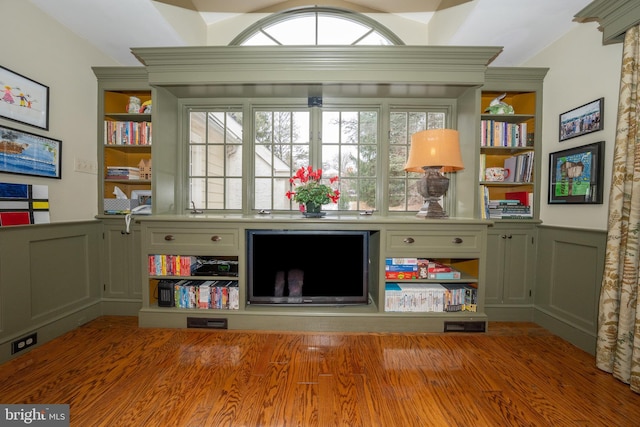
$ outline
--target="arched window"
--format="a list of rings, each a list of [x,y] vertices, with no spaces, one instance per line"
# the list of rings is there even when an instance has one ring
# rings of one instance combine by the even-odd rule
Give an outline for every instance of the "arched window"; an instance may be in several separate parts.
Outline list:
[[[362,14],[342,9],[322,7],[311,7],[307,8],[294,9],[271,15],[257,22],[238,35],[229,45],[259,46],[278,45],[405,45],[400,39],[384,26]]]

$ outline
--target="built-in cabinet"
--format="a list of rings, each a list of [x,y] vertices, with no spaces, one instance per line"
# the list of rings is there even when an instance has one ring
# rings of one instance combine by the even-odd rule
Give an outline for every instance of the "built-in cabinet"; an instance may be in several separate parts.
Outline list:
[[[535,288],[536,232],[539,221],[539,207],[542,191],[540,187],[542,116],[542,87],[547,68],[493,68],[489,67],[487,71],[485,84],[481,93],[481,122],[479,136],[480,146],[478,167],[480,216],[491,220],[495,224],[488,229],[487,244],[487,266],[485,301],[487,314],[491,320],[531,320],[533,311],[533,295]],[[490,111],[491,103],[495,104],[504,103],[509,110]]]
[[[227,256],[238,260],[238,275],[219,279],[237,281],[239,302],[237,309],[208,309],[169,307],[159,305],[157,300],[159,279],[167,278],[149,270],[142,274],[143,306],[139,314],[139,325],[150,327],[188,327],[188,322],[232,329],[269,329],[363,331],[485,331],[487,319],[484,310],[485,251],[487,222],[474,220],[427,221],[413,217],[398,219],[349,216],[336,216],[330,219],[308,219],[299,214],[259,217],[201,216],[154,216],[141,218],[142,256],[141,263],[149,264],[150,255]],[[247,230],[304,230],[311,233],[315,230],[364,230],[370,233],[368,268],[369,272],[368,301],[362,304],[301,304],[292,306],[280,304],[254,305],[248,304],[247,282],[248,252],[246,241]],[[449,312],[430,310],[415,312],[385,311],[386,285],[392,281],[385,278],[385,261],[386,257],[409,257],[435,259],[454,264],[464,275],[458,280],[441,280],[440,283],[470,284],[477,288],[477,303],[474,311],[461,311]],[[330,253],[313,255],[332,272],[330,280],[341,281],[341,268],[355,268],[344,259],[332,259]],[[187,276],[182,275],[171,279],[214,280],[217,277]],[[415,283],[433,283],[437,281],[425,279],[411,281]]]
[[[99,117],[100,211],[103,218],[123,218],[104,208],[103,199],[111,198],[117,185],[133,203],[136,195],[153,192],[153,216],[141,217],[140,242],[134,226],[132,235],[121,235],[121,224],[105,222],[105,298],[134,300],[142,289],[141,326],[186,326],[186,318],[194,314],[183,309],[160,307],[155,302],[162,277],[145,272],[150,255],[237,256],[239,308],[228,314],[228,328],[298,328],[366,330],[444,330],[444,321],[486,321],[485,295],[490,294],[491,305],[526,304],[531,286],[516,283],[514,272],[507,270],[528,261],[532,243],[518,232],[510,232],[511,239],[497,237],[487,240],[486,228],[493,222],[483,218],[484,187],[490,199],[507,199],[507,193],[527,194],[525,202],[533,206],[522,223],[535,226],[538,217],[542,86],[547,69],[517,68],[486,68],[487,61],[496,54],[494,48],[428,47],[397,47],[392,50],[367,47],[357,50],[339,47],[316,50],[293,47],[274,49],[268,47],[235,49],[212,47],[179,50],[159,48],[133,49],[145,67],[101,67],[94,69],[99,83]],[[362,87],[373,88],[378,98],[401,92],[408,98],[434,96],[454,105],[456,116],[451,123],[460,131],[465,165],[473,165],[455,176],[451,191],[456,197],[456,217],[443,223],[377,211],[370,218],[356,215],[293,222],[293,227],[346,229],[364,226],[377,233],[376,279],[370,284],[370,305],[347,307],[305,307],[304,311],[290,307],[247,307],[245,233],[250,222],[253,227],[292,228],[292,221],[256,214],[244,208],[242,212],[190,215],[184,180],[181,122],[185,103],[227,98],[250,99],[259,91],[264,96],[274,96],[295,83],[294,98],[318,92],[327,98],[356,97]],[[385,288],[384,261],[386,257],[420,257],[457,265],[465,274],[457,283],[477,287],[477,311],[457,313],[404,313],[384,312]],[[146,113],[130,113],[126,109],[131,96],[143,102],[152,98],[155,129],[153,160],[159,173],[140,180],[113,179],[106,174],[109,168],[121,164],[132,168],[151,157],[151,144],[110,144],[110,122],[147,123],[152,117]],[[504,167],[506,158],[529,154],[528,177],[507,183],[487,180],[484,172],[487,167]],[[522,132],[519,146],[498,146],[484,142],[480,125],[490,119]],[[490,262],[496,270],[490,289],[485,283],[487,247],[490,254],[520,253],[511,263]],[[497,97],[515,108],[515,114],[485,114],[486,107]],[[128,267],[124,273],[122,257],[137,258],[142,272]],[[371,68],[365,79],[343,70]],[[139,281],[139,287],[118,279],[123,275]],[[243,176],[251,176],[250,162],[243,164]],[[454,65],[445,63],[452,57],[459,58]],[[216,243],[205,237],[222,236]],[[244,83],[237,84],[240,70]],[[245,70],[251,63],[251,74]],[[207,312],[208,317],[220,314]]]
[[[152,162],[151,157],[152,135],[152,103],[151,90],[148,84],[146,69],[139,67],[93,67],[94,72],[98,78],[98,161],[99,185],[98,212],[102,215],[125,215],[141,204],[151,203],[151,190]]]
[[[141,301],[142,297],[141,287],[142,265],[139,260],[139,255],[141,250],[140,227],[134,220],[129,223],[123,218],[116,219],[103,219],[103,243],[104,253],[102,258],[103,266],[102,280],[103,284],[103,297],[107,299],[126,300],[134,300]]]
[[[479,141],[479,159],[477,168],[479,184],[480,217],[493,220],[514,219],[526,221],[535,220],[539,217],[540,181],[542,114],[542,95],[543,79],[548,69],[543,68],[488,68],[485,83],[481,93]]]
[[[528,224],[497,223],[488,228],[486,266],[487,270],[486,279],[485,308],[491,320],[531,320],[534,288],[535,284],[536,238],[536,225]]]

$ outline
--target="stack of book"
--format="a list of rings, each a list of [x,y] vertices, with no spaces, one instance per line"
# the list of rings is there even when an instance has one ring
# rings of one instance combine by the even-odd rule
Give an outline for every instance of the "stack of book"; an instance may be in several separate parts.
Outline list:
[[[417,279],[418,277],[418,258],[386,258],[385,269],[385,275],[386,279],[396,280]]]
[[[444,264],[434,261],[425,260],[421,260],[419,263],[419,277],[423,278],[439,280],[455,280],[461,278],[461,273],[449,265]]]
[[[481,146],[488,147],[525,147],[528,143],[527,126],[526,122],[516,124],[502,121],[488,120],[481,120]]]
[[[152,123],[150,122],[113,121],[109,120],[105,120],[105,145],[151,145],[152,140],[151,136],[152,132]]]
[[[533,173],[534,155],[533,150],[525,153],[510,157],[504,160],[505,177],[504,182],[532,182]]]
[[[477,312],[477,288],[467,284],[442,284],[446,288],[445,297],[445,311],[450,312],[464,311]]]
[[[191,276],[197,264],[197,258],[193,256],[169,255],[164,254],[160,255],[148,255],[148,272],[150,276]]]
[[[106,179],[119,180],[140,180],[140,173],[139,168],[135,167],[117,166],[108,166],[107,169]]]
[[[239,300],[238,281],[214,280],[203,281],[201,280],[180,280],[174,284],[174,295],[175,307],[179,308],[196,309],[222,309],[235,310],[239,309]]]
[[[385,311],[412,312],[444,312],[445,289],[442,285],[435,283],[387,283],[385,286]]]
[[[464,311],[477,312],[477,289],[471,285],[465,284],[455,284],[421,283],[410,282],[408,283],[387,283],[385,286],[385,311],[390,312],[453,312]]]
[[[488,207],[489,218],[494,219],[531,219],[533,215],[531,207],[523,204],[518,200],[502,199],[497,199],[495,200],[489,200]]]

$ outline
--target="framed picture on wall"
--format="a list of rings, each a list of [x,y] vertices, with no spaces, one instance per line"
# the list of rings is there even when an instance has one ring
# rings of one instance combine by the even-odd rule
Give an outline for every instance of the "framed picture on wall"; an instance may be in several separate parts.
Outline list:
[[[11,128],[0,126],[0,173],[7,173],[38,176],[49,178],[61,179],[61,155],[62,141]]]
[[[559,141],[561,142],[565,140],[598,131],[603,130],[604,108],[604,99],[603,97],[559,115]]]
[[[549,165],[549,177],[548,204],[603,204],[603,167],[604,141],[594,143],[556,152],[550,154]]]
[[[49,87],[41,84],[22,75],[0,66],[0,117],[47,130],[49,126]]]

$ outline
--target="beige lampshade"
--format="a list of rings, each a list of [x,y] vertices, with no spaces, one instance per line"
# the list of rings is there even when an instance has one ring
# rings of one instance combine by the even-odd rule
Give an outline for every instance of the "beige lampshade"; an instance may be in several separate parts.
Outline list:
[[[452,172],[464,169],[464,167],[461,156],[459,141],[459,131],[450,129],[431,129],[418,132],[412,135],[409,156],[406,164],[404,170],[410,172],[423,172],[423,166],[440,166],[442,172]]]

